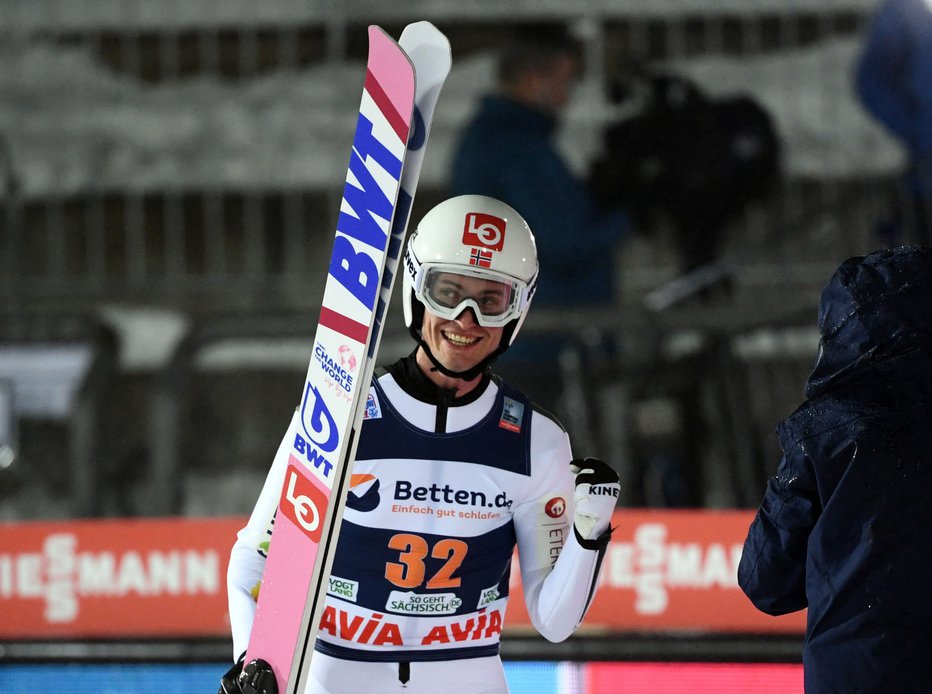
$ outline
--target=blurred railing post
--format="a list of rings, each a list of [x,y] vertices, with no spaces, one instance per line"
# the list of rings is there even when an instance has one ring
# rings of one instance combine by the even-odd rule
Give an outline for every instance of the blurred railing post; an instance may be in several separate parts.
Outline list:
[[[102,501],[107,490],[103,487],[100,473],[104,456],[104,452],[101,443],[103,422],[102,417],[108,387],[112,384],[117,365],[118,346],[115,337],[109,329],[98,326],[93,344],[93,358],[76,398],[69,421],[70,479],[73,513],[78,517],[92,517],[101,515],[103,507]]]
[[[196,351],[198,338],[195,330],[191,330],[177,345],[167,364],[159,375],[153,391],[149,412],[148,431],[150,462],[143,514],[157,516],[176,515],[181,512],[182,496],[182,429],[187,416],[189,403],[188,390],[192,360]]]

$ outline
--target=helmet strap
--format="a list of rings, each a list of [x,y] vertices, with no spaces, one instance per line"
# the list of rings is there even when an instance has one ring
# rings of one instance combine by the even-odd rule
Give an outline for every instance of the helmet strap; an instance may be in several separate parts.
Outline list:
[[[478,376],[484,371],[491,366],[494,361],[507,347],[500,346],[483,360],[471,368],[464,371],[455,371],[446,367],[435,357],[427,344],[418,333],[415,338],[418,344],[425,353],[437,371],[448,377],[460,379],[468,381]]]
[[[422,303],[411,292],[412,318],[412,324],[408,326],[410,335],[424,352],[437,371],[448,377],[470,381],[487,369],[509,346],[513,329],[514,323],[508,324],[502,334],[502,339],[498,347],[489,355],[479,363],[467,370],[458,372],[450,369],[445,366],[437,359],[424,339],[420,329],[415,327],[422,325],[425,309]]]

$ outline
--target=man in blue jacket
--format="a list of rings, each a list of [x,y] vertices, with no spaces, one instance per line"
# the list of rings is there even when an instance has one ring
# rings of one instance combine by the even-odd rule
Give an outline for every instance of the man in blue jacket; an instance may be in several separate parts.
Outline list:
[[[914,229],[908,238],[911,243],[932,244],[932,3],[927,0],[884,0],[872,20],[856,72],[856,90],[865,108],[902,143],[909,158],[907,182],[912,209],[901,215],[907,227]]]
[[[738,570],[739,585],[758,608],[775,616],[809,607],[803,655],[806,693],[928,692],[932,686],[932,342],[932,248],[902,247],[844,261],[823,290],[819,314],[820,348],[816,365],[806,384],[806,401],[777,428],[784,454],[775,477],[769,481],[760,509],[750,528]]]
[[[615,251],[630,222],[623,210],[601,210],[584,183],[568,166],[553,142],[561,110],[567,103],[580,69],[579,46],[563,29],[543,26],[518,31],[503,44],[498,58],[497,91],[485,97],[459,140],[452,163],[450,191],[453,195],[480,194],[499,199],[520,210],[535,231],[541,272],[553,281],[537,290],[535,305],[549,310],[611,308],[616,301]],[[560,411],[555,401],[559,387],[557,359],[561,350],[574,339],[530,336],[501,362],[503,370],[519,385],[531,380],[542,405]]]

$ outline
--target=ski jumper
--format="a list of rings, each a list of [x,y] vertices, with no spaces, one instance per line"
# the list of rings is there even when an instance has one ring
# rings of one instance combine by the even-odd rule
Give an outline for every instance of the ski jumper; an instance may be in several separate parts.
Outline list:
[[[559,424],[499,379],[485,375],[476,389],[460,399],[430,383],[411,357],[398,361],[377,377],[370,388],[351,483],[312,666],[308,692],[443,691],[447,694],[508,691],[498,650],[508,596],[513,551],[517,545],[525,601],[534,627],[548,640],[563,641],[579,626],[589,606],[609,532],[585,549],[572,530],[574,484],[569,439]],[[268,534],[279,490],[263,493],[246,527],[239,534],[231,556],[228,585],[235,655],[245,650],[255,609],[253,593],[261,576]],[[272,465],[284,465],[288,457],[279,454]]]

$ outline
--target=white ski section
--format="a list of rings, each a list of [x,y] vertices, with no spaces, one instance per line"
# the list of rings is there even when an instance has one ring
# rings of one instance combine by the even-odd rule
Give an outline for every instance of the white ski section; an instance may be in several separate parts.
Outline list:
[[[452,68],[452,53],[449,41],[434,25],[425,21],[408,25],[402,33],[399,43],[414,63],[417,77],[416,109],[420,114],[424,129],[424,139],[415,150],[410,148],[402,178],[402,189],[413,198],[415,194],[440,92]]]

